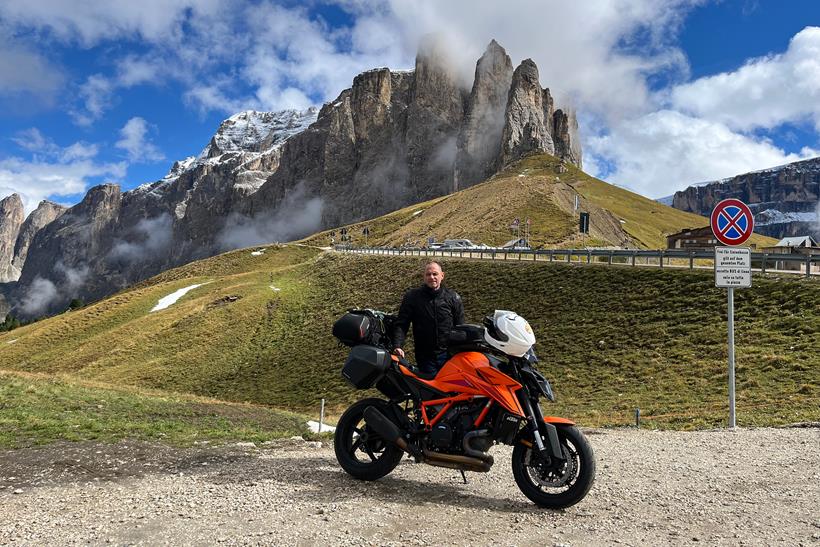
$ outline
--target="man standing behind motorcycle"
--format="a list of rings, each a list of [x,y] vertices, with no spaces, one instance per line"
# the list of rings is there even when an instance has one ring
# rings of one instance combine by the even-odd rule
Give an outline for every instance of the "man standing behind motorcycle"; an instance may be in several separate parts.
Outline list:
[[[401,357],[405,356],[402,346],[412,322],[416,363],[422,373],[430,375],[437,372],[447,359],[447,341],[453,326],[464,323],[464,312],[461,297],[454,291],[442,285],[445,275],[440,263],[431,260],[425,265],[423,277],[425,283],[420,287],[408,290],[403,297],[398,316],[394,324],[393,340],[395,347],[393,352]]]

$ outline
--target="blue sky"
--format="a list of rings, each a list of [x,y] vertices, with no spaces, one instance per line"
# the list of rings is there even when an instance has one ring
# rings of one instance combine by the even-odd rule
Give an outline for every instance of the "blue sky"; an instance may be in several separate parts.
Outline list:
[[[580,114],[587,172],[652,197],[667,195],[690,184],[818,155],[820,119],[820,1],[593,0],[571,3],[556,0],[466,1],[341,0],[337,2],[287,2],[223,0],[169,0],[64,2],[60,0],[4,0],[0,9],[0,196],[21,192],[29,211],[44,197],[66,204],[76,203],[90,186],[112,180],[127,189],[161,178],[175,160],[198,154],[223,119],[242,109],[273,110],[305,107],[333,99],[359,71],[378,66],[411,68],[419,38],[435,31],[452,43],[453,64],[468,81],[476,60],[492,37],[506,48],[515,64],[531,56],[539,66],[542,86],[550,87],[560,104],[572,104]]]

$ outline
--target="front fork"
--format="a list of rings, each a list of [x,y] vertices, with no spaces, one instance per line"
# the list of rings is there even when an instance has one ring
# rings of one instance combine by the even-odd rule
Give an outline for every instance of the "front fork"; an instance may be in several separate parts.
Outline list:
[[[535,444],[538,450],[542,456],[547,456],[551,459],[561,461],[565,460],[560,444],[557,433],[557,428],[552,424],[545,422],[542,412],[538,403],[537,399],[533,402],[528,395],[521,390],[519,393],[519,398],[527,417],[528,427],[532,433]],[[545,445],[543,438],[546,438],[548,446]]]

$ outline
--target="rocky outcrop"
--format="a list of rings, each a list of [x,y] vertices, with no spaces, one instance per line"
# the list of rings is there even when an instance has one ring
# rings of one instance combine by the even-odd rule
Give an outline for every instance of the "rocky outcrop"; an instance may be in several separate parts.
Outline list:
[[[36,233],[61,216],[68,208],[44,199],[38,206],[26,219],[22,225],[16,240],[14,253],[13,264],[17,274],[14,280],[18,279],[28,254],[28,250]]]
[[[498,167],[502,167],[528,154],[542,152],[553,154],[555,150],[552,135],[552,121],[551,110],[553,102],[548,89],[541,89],[537,67],[531,59],[526,59],[514,71],[508,96],[502,140],[502,146]]]
[[[574,110],[566,110],[558,109],[554,114],[552,118],[553,128],[552,132],[555,149],[554,155],[581,168],[582,166],[582,153],[578,128],[578,124]]]
[[[13,264],[15,244],[24,220],[24,207],[20,196],[14,193],[0,201],[0,282],[7,282],[16,280],[19,276],[19,272]]]
[[[716,204],[726,198],[736,198],[749,205],[755,216],[755,232],[777,238],[790,236],[809,235],[820,237],[820,221],[817,210],[820,199],[820,157],[772,168],[748,173],[723,180],[699,184],[675,193],[671,202],[674,208],[692,212],[708,217]]]
[[[408,184],[413,193],[411,200],[419,201],[449,193],[453,186],[454,163],[456,158],[458,137],[464,117],[464,106],[466,91],[458,85],[443,43],[431,37],[427,42],[423,43],[417,56],[409,106],[407,112],[406,146],[407,152]]]
[[[110,293],[110,282],[106,259],[115,235],[122,202],[120,186],[112,184],[105,184],[90,189],[82,201],[66,211],[58,218],[36,233],[31,244],[18,284],[24,290],[18,293],[18,313],[25,317],[35,316],[57,308],[63,308],[72,298],[95,299]]]
[[[458,139],[458,149],[454,177],[454,191],[484,180],[495,172],[505,124],[505,112],[513,74],[513,69],[511,61],[505,50],[493,39],[477,63],[472,91],[468,100],[466,117]]]
[[[29,317],[63,309],[70,298],[96,299],[171,267],[229,249],[298,238],[318,230],[373,217],[480,182],[510,162],[533,152],[557,153],[569,161],[581,163],[574,115],[555,108],[549,89],[541,89],[536,65],[528,59],[514,72],[505,50],[493,40],[477,63],[471,90],[461,84],[442,44],[430,38],[421,47],[413,70],[395,72],[383,67],[356,75],[351,87],[318,110],[275,112],[244,111],[226,119],[200,155],[176,162],[164,178],[123,194],[112,184],[91,189],[83,201],[28,238],[27,254],[22,255],[22,276],[10,295],[21,315]]]

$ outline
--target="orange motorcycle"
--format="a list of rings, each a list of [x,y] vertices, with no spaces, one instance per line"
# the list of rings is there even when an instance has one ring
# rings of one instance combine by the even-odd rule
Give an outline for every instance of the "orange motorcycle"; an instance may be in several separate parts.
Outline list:
[[[420,463],[466,471],[488,472],[495,461],[488,451],[496,443],[512,445],[512,475],[524,495],[541,507],[564,508],[577,503],[584,498],[594,482],[595,464],[593,450],[584,436],[569,419],[543,415],[539,402],[541,397],[555,401],[550,384],[534,367],[538,361],[533,348],[535,338],[527,321],[513,312],[497,311],[481,325],[458,325],[451,334],[449,358],[436,374],[425,375],[407,361],[390,353],[393,316],[374,310],[351,310],[334,324],[333,335],[352,348],[341,373],[355,389],[377,388],[386,398],[368,398],[353,404],[342,416],[335,431],[335,454],[342,469],[359,480],[376,480],[390,473],[406,453]]]

